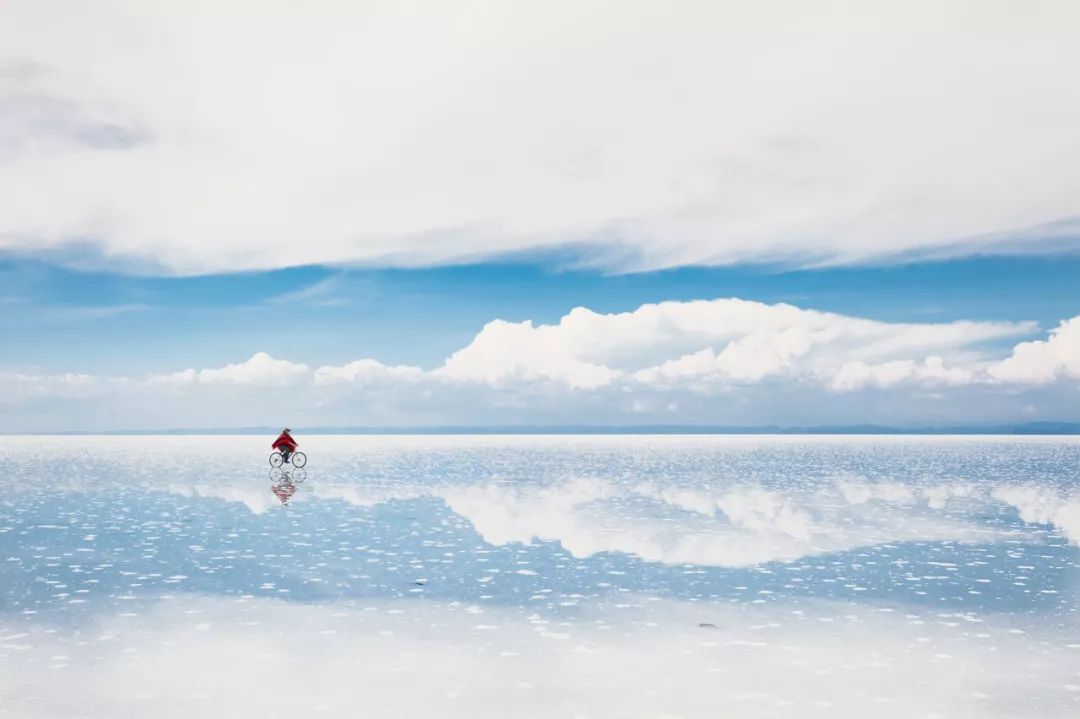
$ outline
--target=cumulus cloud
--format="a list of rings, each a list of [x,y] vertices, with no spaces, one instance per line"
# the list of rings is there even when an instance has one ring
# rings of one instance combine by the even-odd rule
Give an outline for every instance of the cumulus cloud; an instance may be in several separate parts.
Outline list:
[[[323,482],[316,482],[311,488],[314,496],[320,499],[329,500],[337,499],[358,507],[373,507],[390,501],[415,499],[424,496],[424,492],[416,487],[405,486],[373,487],[368,485],[348,484],[335,484]]]
[[[966,0],[876,5],[840,0],[826,10],[792,0],[748,4],[692,3],[673,9],[646,2],[426,4],[422,12],[400,4],[205,2],[171,5],[127,0],[94,7],[65,2],[60,23],[55,6],[12,0],[0,12],[0,247],[17,252],[78,256],[149,271],[198,273],[321,263],[420,265],[558,248],[584,262],[620,270],[750,261],[845,262],[1075,246],[1078,232],[1080,90],[1073,76],[1080,54],[1071,32],[1080,19],[1076,3],[1048,2],[1031,9]]]
[[[985,540],[995,534],[963,522],[902,507],[915,503],[898,502],[890,513],[860,506],[866,501],[835,502],[829,494],[775,491],[752,485],[731,488],[720,492],[647,484],[628,488],[604,479],[579,478],[547,485],[528,485],[494,482],[463,487],[451,485],[414,489],[413,497],[433,497],[443,500],[451,510],[467,519],[487,543],[499,546],[514,543],[529,544],[536,540],[557,542],[575,557],[583,558],[607,551],[630,554],[647,561],[676,565],[687,563],[709,566],[742,567],[777,561],[787,561],[884,542],[939,540]],[[409,493],[360,492],[358,497],[347,491],[331,490],[331,495],[362,506],[404,497]],[[634,510],[624,502],[631,497],[646,498],[656,503],[646,511]],[[927,488],[928,497],[943,497],[951,488]],[[675,509],[701,515],[695,519],[670,514]]]
[[[857,478],[838,479],[836,484],[840,493],[849,504],[860,505],[873,501],[877,501],[898,505],[915,505],[923,501],[929,508],[937,510],[945,509],[951,499],[970,498],[975,494],[974,488],[968,484],[960,483],[935,485],[927,487],[910,486],[896,482],[884,482],[870,483]]]
[[[158,374],[149,376],[146,381],[152,385],[179,386],[187,385],[198,381],[199,374],[195,369],[189,368],[189,369],[163,374]]]
[[[258,387],[276,386],[290,383],[310,375],[310,368],[305,364],[275,358],[265,352],[259,351],[243,362],[227,364],[221,367],[197,370],[192,368],[164,374],[154,374],[145,378],[142,383],[152,386],[181,387],[194,384],[218,385],[223,384]]]
[[[1080,378],[1080,316],[1064,321],[1056,328],[1052,330],[1048,339],[1021,343],[1014,348],[1011,356],[989,368],[989,373],[997,380],[1004,382],[1046,384],[1062,377]]]
[[[872,532],[857,537],[830,521],[815,524],[809,512],[789,495],[753,487],[739,488],[716,495],[707,491],[642,485],[630,489],[604,479],[578,478],[550,484],[524,485],[494,481],[475,485],[398,486],[375,489],[348,484],[314,484],[314,496],[323,499],[339,499],[360,507],[373,507],[388,501],[426,498],[440,500],[470,523],[485,542],[492,545],[531,544],[536,541],[557,542],[575,557],[585,558],[604,552],[628,553],[647,561],[675,564],[692,563],[715,566],[742,567],[857,546],[871,541]],[[884,536],[958,538],[966,537],[967,527],[914,521],[908,528],[891,527]],[[692,511],[702,515],[701,521],[670,522],[656,515],[656,507]],[[629,497],[647,498],[658,504],[647,515],[635,516],[619,503]],[[220,496],[224,499],[250,504],[245,496]]]
[[[842,362],[862,362],[901,355],[916,356],[946,350],[959,354],[978,343],[1019,335],[1035,329],[1031,323],[957,322],[938,324],[887,323],[778,304],[768,304],[731,298],[717,300],[647,304],[631,312],[604,314],[578,307],[552,325],[498,321],[487,324],[469,345],[452,355],[438,373],[451,378],[493,382],[511,378],[526,379],[538,377],[559,380],[573,387],[595,388],[625,376],[645,384],[662,384],[690,380],[729,380],[754,382],[770,376],[808,372],[843,375]],[[932,355],[917,374],[909,369],[902,378],[915,374],[932,379],[963,379],[945,369],[942,358]]]
[[[424,375],[423,370],[417,367],[404,365],[388,366],[372,359],[362,359],[339,366],[326,366],[318,368],[313,375],[313,380],[316,385],[329,385],[337,383],[350,383],[360,385],[365,385],[385,381],[408,382],[421,379]]]
[[[267,411],[280,412],[276,403],[261,402],[257,392],[266,387],[292,387],[306,398],[296,408],[310,423],[430,424],[490,422],[500,424],[607,422],[627,417],[653,417],[675,423],[833,423],[839,421],[879,421],[870,402],[853,412],[862,396],[885,395],[915,421],[925,421],[926,399],[965,395],[966,403],[953,405],[952,421],[972,421],[971,402],[1001,401],[1005,417],[1028,417],[1043,385],[1052,404],[1065,401],[1050,382],[1067,382],[1080,375],[1080,345],[1075,341],[1080,319],[1066,320],[1044,340],[1021,342],[1007,354],[1000,344],[1037,330],[1031,322],[894,323],[794,307],[729,298],[643,305],[633,311],[607,314],[577,307],[553,324],[496,320],[485,325],[469,343],[432,368],[385,364],[373,358],[317,367],[259,352],[242,362],[201,369],[192,368],[139,378],[7,371],[0,386],[0,402],[16,405],[47,399],[130,399],[142,412],[169,411],[160,398],[187,399],[201,409],[227,395],[230,405],[223,417],[251,410],[238,424],[259,423]],[[827,399],[832,410],[828,418],[814,408]],[[99,420],[117,417],[112,411],[99,413]]]
[[[466,380],[490,383],[500,383],[507,380],[531,380],[540,378],[563,381],[572,388],[590,389],[607,384],[620,375],[617,370],[581,359],[581,345],[576,340],[587,339],[574,334],[574,330],[564,331],[562,323],[558,326],[541,325],[537,327],[530,321],[515,323],[497,320],[486,325],[468,346],[452,354],[437,372],[441,376],[456,380]],[[580,314],[580,310],[574,310],[565,320]]]
[[[396,483],[372,486],[336,481],[320,481],[305,486],[310,495],[296,494],[294,499],[338,500],[366,509],[394,501],[437,500],[469,522],[485,543],[495,546],[555,542],[576,558],[587,558],[605,552],[628,554],[649,562],[740,568],[778,561],[784,562],[886,542],[905,541],[983,541],[1012,534],[978,527],[970,521],[924,513],[915,501],[898,501],[894,491],[881,486],[877,496],[893,505],[887,512],[850,497],[852,484],[836,489],[848,502],[837,502],[833,492],[777,491],[750,484],[714,490],[645,483],[629,486],[603,478],[581,477],[561,481],[534,483],[489,481],[469,485]],[[280,504],[266,487],[211,486],[205,483],[173,483],[165,489],[180,496],[212,498],[242,504],[256,515]],[[927,496],[947,496],[950,486],[926,487]],[[931,502],[930,509],[945,508]]]
[[[201,370],[196,377],[200,383],[230,383],[248,385],[269,386],[287,384],[309,374],[309,368],[305,364],[276,359],[264,352],[257,352],[244,363],[230,364],[220,368]]]
[[[906,381],[916,381],[925,384],[961,385],[973,382],[977,376],[972,370],[961,367],[947,367],[941,357],[931,356],[920,363],[912,360],[898,360],[877,364],[870,364],[860,361],[844,362],[834,374],[831,381],[831,388],[840,391],[848,391],[862,389],[867,387],[888,388]]]
[[[1017,509],[1024,522],[1054,525],[1072,544],[1080,545],[1080,495],[1067,496],[1054,489],[1032,485],[1000,487],[994,490],[993,497]]]
[[[14,399],[21,396],[40,394],[67,396],[81,395],[100,386],[101,382],[100,378],[84,373],[66,373],[41,374],[22,372],[0,372],[0,398]]]
[[[912,485],[895,482],[871,482],[859,477],[840,478],[833,487],[794,487],[783,492],[752,484],[715,490],[647,482],[629,485],[601,478],[583,477],[562,481],[535,483],[489,481],[471,485],[394,483],[375,487],[353,483],[317,482],[310,487],[311,497],[321,500],[340,500],[367,509],[393,501],[438,500],[470,523],[485,543],[497,546],[554,541],[577,559],[608,552],[632,555],[646,561],[673,565],[690,564],[736,568],[790,561],[884,543],[940,541],[983,542],[1022,536],[1016,529],[988,528],[973,520],[973,514],[998,501],[1015,508],[1025,523],[1051,525],[1073,544],[1080,544],[1080,499],[1050,487],[1033,485],[980,487],[961,482]],[[172,484],[166,490],[187,497],[205,497],[240,503],[257,515],[280,504],[266,488]],[[970,504],[967,514],[947,511],[956,500]],[[637,498],[651,502],[644,506],[627,501]]]
[[[168,489],[170,493],[193,498],[209,498],[218,499],[229,502],[237,502],[242,504],[254,514],[261,514],[271,509],[281,505],[280,500],[264,487],[243,486],[203,483],[189,486],[177,483],[173,483]],[[304,495],[298,495],[291,498],[294,502],[304,500]]]
[[[807,541],[812,537],[814,530],[810,516],[798,507],[783,493],[758,489],[752,489],[747,491],[727,493],[717,499],[717,505],[735,527],[747,529],[757,533],[772,531],[777,531],[796,540]]]

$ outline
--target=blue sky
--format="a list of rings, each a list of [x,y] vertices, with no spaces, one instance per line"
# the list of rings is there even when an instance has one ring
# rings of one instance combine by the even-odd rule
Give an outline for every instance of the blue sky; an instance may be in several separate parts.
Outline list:
[[[983,257],[909,264],[795,270],[760,266],[681,269],[625,274],[569,269],[561,261],[495,262],[421,269],[300,268],[191,277],[138,276],[111,271],[67,268],[39,260],[7,257],[2,264],[0,332],[16,340],[0,348],[0,365],[15,376],[10,413],[25,431],[242,426],[257,424],[407,426],[453,424],[826,424],[862,422],[903,425],[1076,419],[1077,386],[1060,360],[1040,360],[1050,379],[1015,361],[1017,343],[1032,339],[1045,349],[1048,332],[1076,313],[1080,258],[1062,253],[1052,256]],[[693,300],[735,301],[762,315],[763,329],[726,329],[743,311],[710,306],[717,319],[713,338],[684,333]],[[840,333],[850,322],[874,324],[864,346],[851,346],[863,333],[790,356],[785,354],[783,337],[809,323],[810,332]],[[615,350],[590,350],[588,339],[566,357],[544,358],[559,334],[580,335],[567,313],[585,307],[598,344]],[[656,331],[638,308],[662,301],[669,309],[671,331]],[[715,353],[715,368],[659,370],[700,350]],[[721,358],[762,336],[772,349],[732,365]],[[617,312],[654,334],[620,346]],[[797,317],[772,327],[780,303],[791,305]],[[889,347],[892,332],[907,335],[899,350]],[[940,354],[946,374],[925,369]],[[356,360],[374,364],[357,373]],[[946,340],[923,339],[943,330]]]
[[[1080,419],[1080,95],[1077,3],[1051,1],[1038,8],[960,1],[877,5],[841,0],[829,12],[792,0],[690,4],[674,10],[647,2],[434,4],[419,13],[412,4],[374,3],[160,5],[124,0],[95,9],[72,3],[60,23],[51,4],[14,0],[0,7],[0,342],[0,412],[17,431],[262,425],[982,423]]]
[[[77,271],[33,260],[8,258],[0,263],[0,300],[7,309],[0,318],[0,333],[15,340],[0,347],[1,365],[42,371],[137,374],[226,364],[259,350],[321,364],[336,364],[367,355],[388,363],[435,367],[451,352],[463,346],[491,319],[552,323],[577,305],[601,312],[626,312],[650,302],[736,297],[768,303],[782,303],[890,322],[946,322],[956,320],[1033,320],[1046,329],[1079,312],[1080,256],[992,257],[898,265],[792,271],[774,267],[692,268],[630,274],[562,269],[556,261],[521,264],[492,263],[413,270],[372,270],[317,267],[181,278],[139,277],[104,271]]]

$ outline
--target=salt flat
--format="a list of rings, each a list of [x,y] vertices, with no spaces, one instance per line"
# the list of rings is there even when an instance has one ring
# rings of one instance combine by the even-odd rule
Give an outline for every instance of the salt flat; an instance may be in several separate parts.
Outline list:
[[[8,489],[0,503],[0,707],[9,716],[403,716],[721,716],[1072,717],[1080,713],[1080,444],[1077,438],[717,436],[300,436],[310,464],[285,493],[267,463],[268,437],[7,437],[0,454]]]

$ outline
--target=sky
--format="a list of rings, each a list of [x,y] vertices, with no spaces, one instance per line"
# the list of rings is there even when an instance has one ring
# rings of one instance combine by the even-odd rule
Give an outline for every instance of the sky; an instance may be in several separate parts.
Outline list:
[[[0,432],[264,426],[322,426],[958,423],[1080,420],[1080,92],[1072,71],[1080,61],[1072,35],[1080,10],[1071,2],[755,3],[454,3],[188,3],[7,2],[0,9],[0,337]]]

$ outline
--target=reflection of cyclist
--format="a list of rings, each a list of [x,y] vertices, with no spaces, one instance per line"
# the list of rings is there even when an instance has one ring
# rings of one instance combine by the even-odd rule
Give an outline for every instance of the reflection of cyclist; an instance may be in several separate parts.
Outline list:
[[[279,436],[272,445],[272,449],[281,451],[283,462],[288,462],[292,453],[296,451],[298,444],[291,435],[289,428],[284,428]]]
[[[278,497],[282,505],[286,505],[296,491],[296,486],[291,482],[286,479],[284,479],[274,484],[271,488],[272,492]]]

